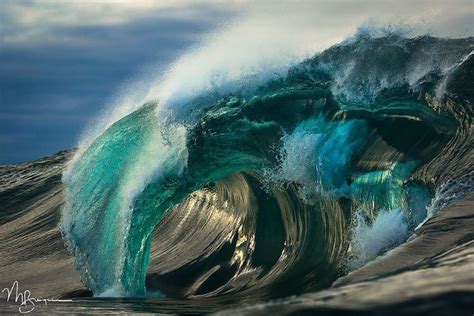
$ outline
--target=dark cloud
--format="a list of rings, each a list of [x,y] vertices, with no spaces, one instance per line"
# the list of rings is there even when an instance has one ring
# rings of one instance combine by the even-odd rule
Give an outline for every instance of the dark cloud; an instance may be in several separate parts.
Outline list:
[[[156,15],[149,15],[140,19],[134,19],[112,24],[89,24],[50,28],[47,33],[41,33],[41,39],[30,41],[2,41],[0,51],[0,164],[5,164],[34,159],[74,146],[81,131],[90,119],[94,117],[112,97],[120,85],[144,72],[148,68],[159,69],[173,61],[178,55],[197,42],[200,36],[230,16],[228,12],[222,11],[216,14],[215,9],[200,8],[194,15],[177,16],[161,11]],[[10,27],[14,21],[3,13],[0,27]]]

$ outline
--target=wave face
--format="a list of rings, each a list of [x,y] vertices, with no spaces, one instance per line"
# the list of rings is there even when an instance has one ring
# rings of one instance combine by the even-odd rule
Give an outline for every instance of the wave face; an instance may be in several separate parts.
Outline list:
[[[290,69],[287,76],[250,89],[237,90],[224,94],[213,88],[190,100],[183,107],[191,121],[164,114],[158,101],[149,103],[114,123],[71,163],[63,178],[66,189],[66,205],[63,211],[62,228],[84,282],[96,295],[134,296],[157,290],[169,296],[208,296],[239,293],[262,297],[273,297],[328,287],[334,279],[406,240],[416,227],[439,206],[439,190],[453,192],[447,186],[462,175],[472,175],[472,135],[473,39],[405,38],[394,34],[376,38],[360,35],[324,51]]]

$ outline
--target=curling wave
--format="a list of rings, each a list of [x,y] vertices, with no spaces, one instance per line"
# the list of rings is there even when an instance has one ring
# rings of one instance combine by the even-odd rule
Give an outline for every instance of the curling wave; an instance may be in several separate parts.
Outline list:
[[[136,296],[155,291],[171,296],[212,296],[230,293],[263,297],[273,297],[320,289],[329,286],[334,279],[406,240],[414,229],[439,207],[443,200],[456,197],[440,196],[442,192],[455,193],[461,179],[463,193],[472,190],[472,126],[473,38],[447,39],[428,37],[407,38],[392,34],[377,38],[361,34],[312,57],[291,68],[285,76],[256,86],[224,91],[214,87],[174,105],[151,101],[114,123],[73,160],[63,177],[66,194],[66,204],[63,211],[62,230],[76,259],[76,265],[85,284],[97,295]]]

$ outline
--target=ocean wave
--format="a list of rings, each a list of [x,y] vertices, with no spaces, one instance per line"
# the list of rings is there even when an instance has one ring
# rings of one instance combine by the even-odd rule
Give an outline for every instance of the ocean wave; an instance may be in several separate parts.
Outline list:
[[[362,33],[288,68],[284,74],[256,81],[239,76],[251,89],[231,88],[209,85],[198,93],[183,91],[184,98],[152,100],[115,122],[76,155],[63,176],[67,202],[63,211],[62,228],[84,283],[97,295],[135,296],[157,291],[170,296],[211,296],[233,293],[270,297],[315,290],[329,286],[334,279],[406,240],[437,204],[443,183],[450,183],[473,169],[469,157],[472,148],[471,124],[473,99],[468,86],[472,82],[473,38],[445,39],[426,36],[412,38],[390,33],[375,37]],[[150,265],[157,271],[147,280]],[[154,244],[160,250],[151,253]]]

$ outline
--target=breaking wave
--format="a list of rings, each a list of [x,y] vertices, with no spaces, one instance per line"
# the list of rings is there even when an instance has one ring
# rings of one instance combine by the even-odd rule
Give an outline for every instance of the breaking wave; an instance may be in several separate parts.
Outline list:
[[[66,190],[66,205],[63,211],[62,228],[84,282],[97,295],[137,296],[157,291],[168,296],[210,296],[232,294],[272,297],[320,289],[329,286],[335,278],[363,264],[406,240],[423,221],[448,199],[456,198],[456,188],[462,185],[462,192],[472,192],[472,134],[473,38],[445,39],[427,36],[407,37],[393,32],[378,36],[360,31],[359,34],[300,62],[286,65],[277,72],[260,76],[258,70],[232,75],[232,80],[206,74],[207,81],[175,91],[174,81],[166,80],[158,94],[161,99],[149,101],[113,123],[77,153],[63,177]]]

